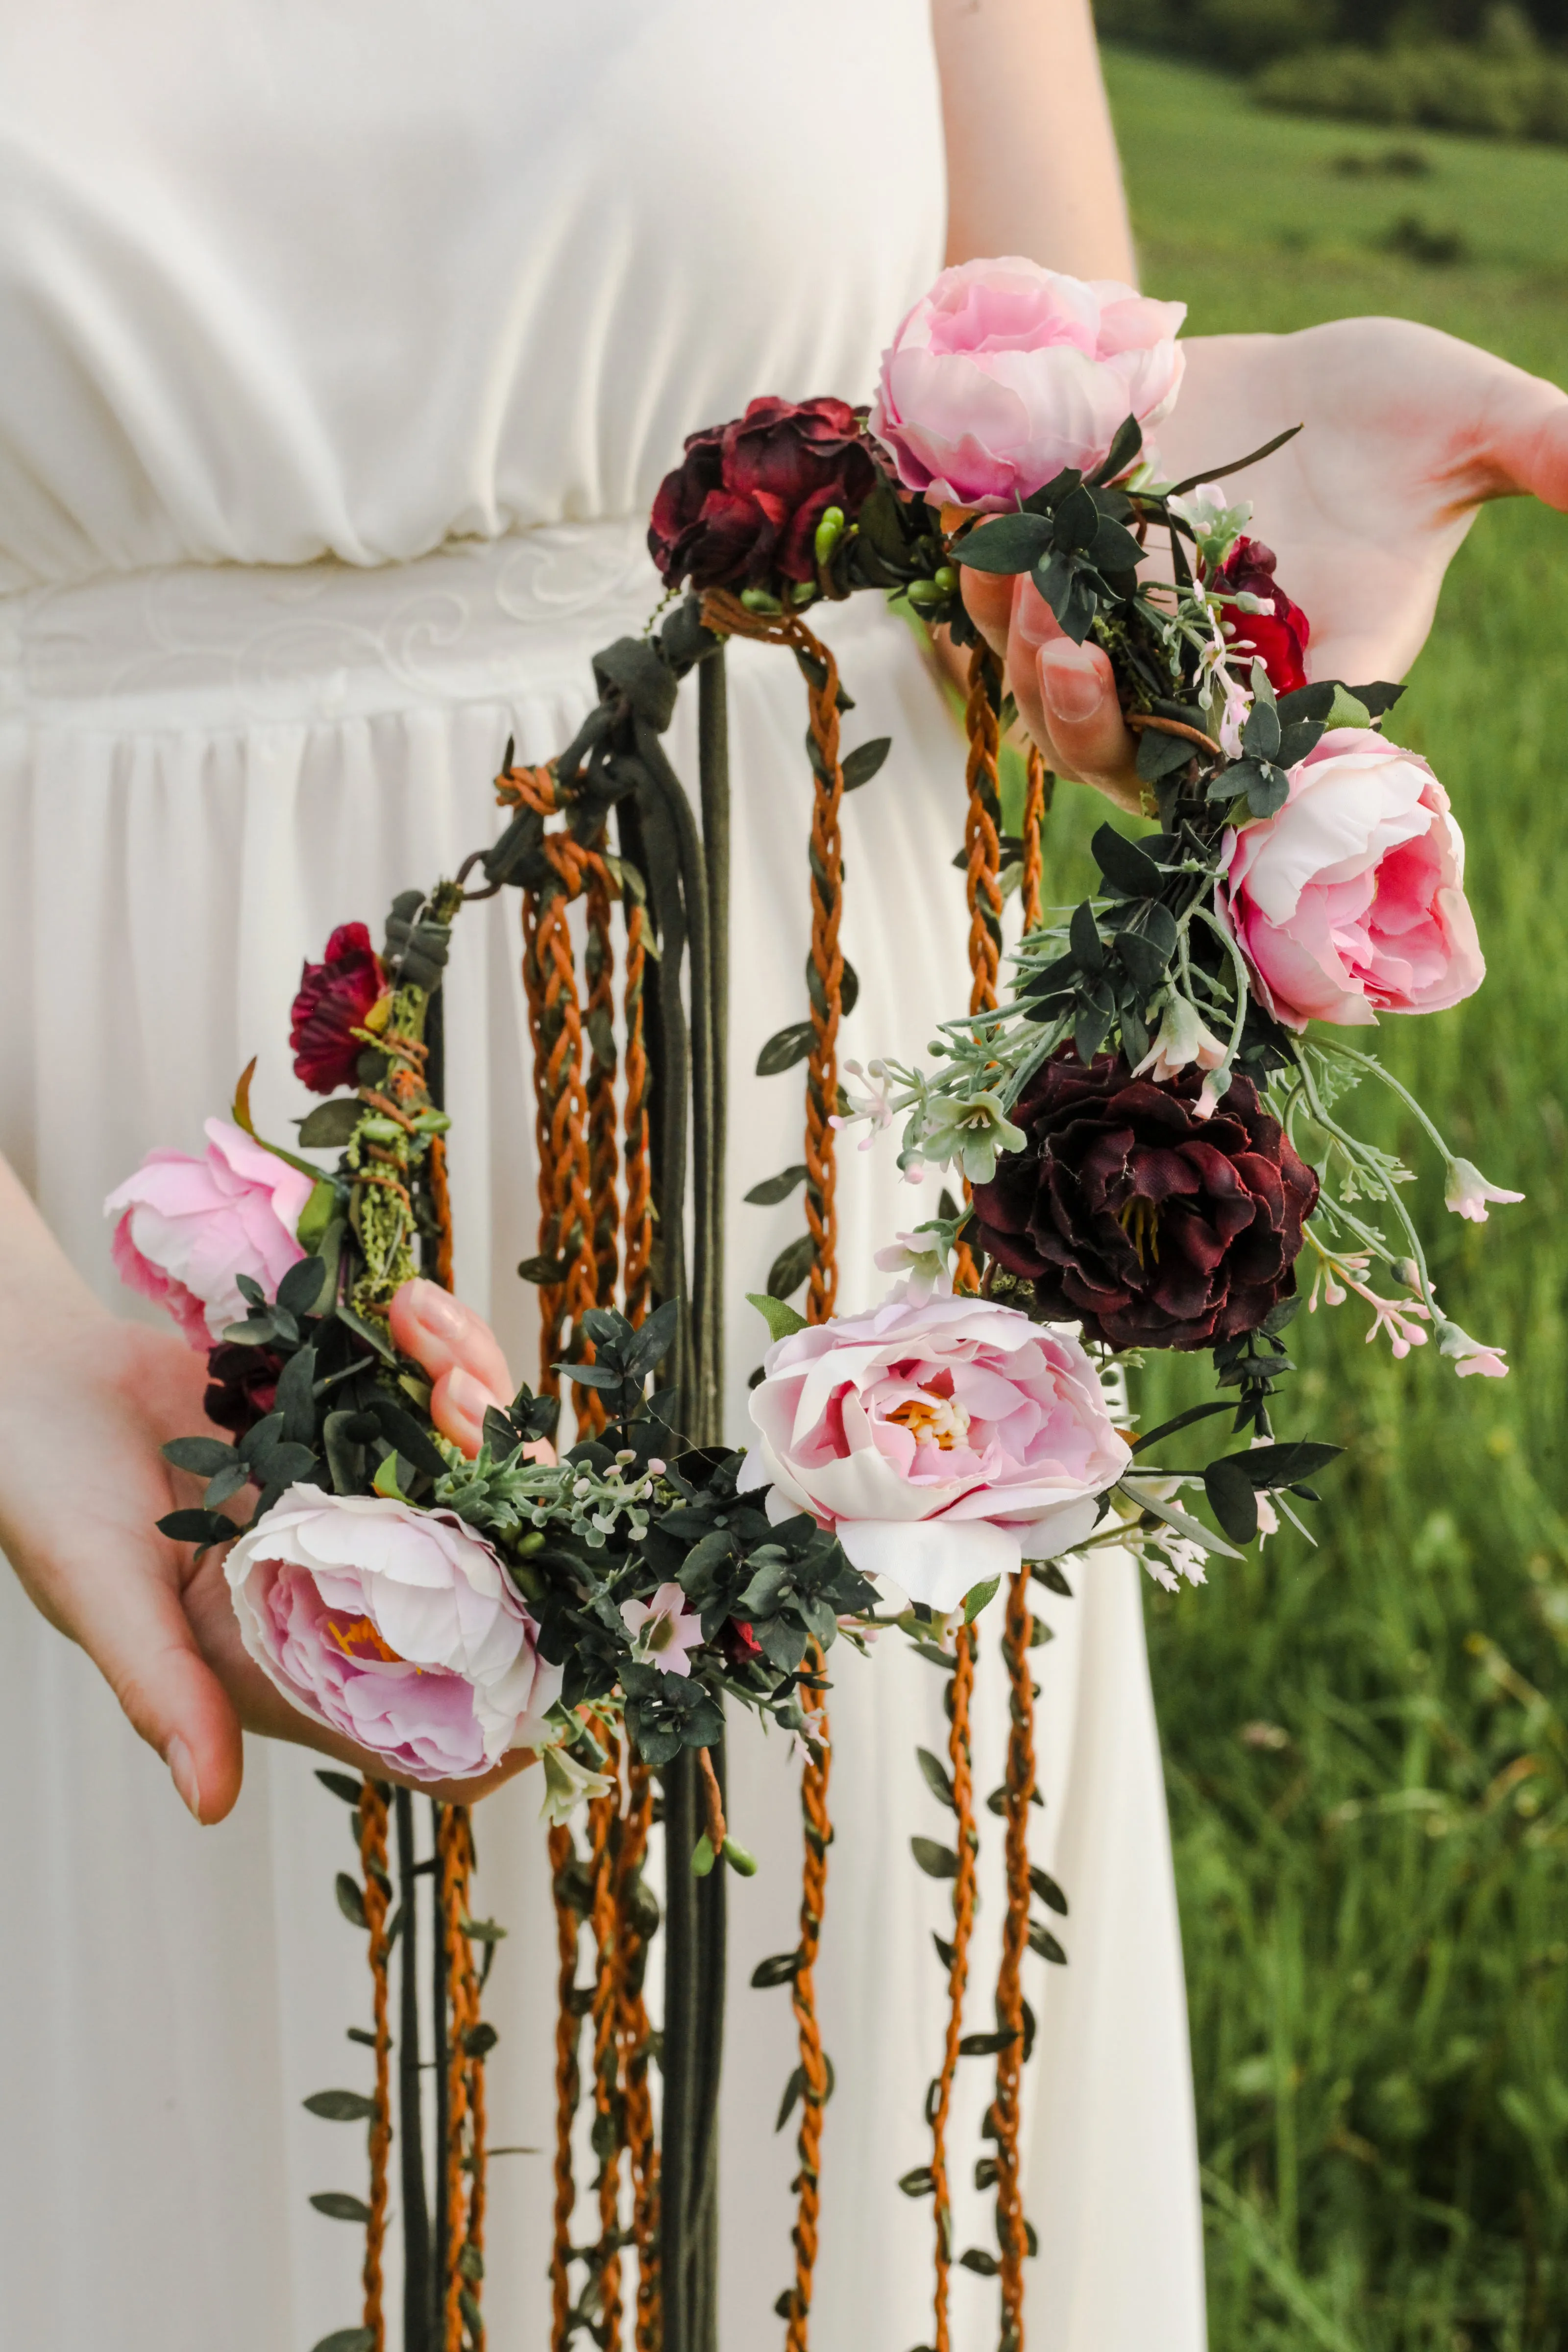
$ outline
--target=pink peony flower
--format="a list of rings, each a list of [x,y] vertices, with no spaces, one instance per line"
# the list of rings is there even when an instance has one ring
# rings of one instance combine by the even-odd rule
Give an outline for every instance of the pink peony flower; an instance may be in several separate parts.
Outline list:
[[[1009,509],[1068,467],[1089,473],[1105,458],[1118,428],[1131,413],[1149,427],[1168,415],[1182,383],[1185,356],[1175,341],[1186,306],[1148,299],[1117,280],[1083,281],[1017,257],[974,261],[948,268],[907,315],[884,357],[869,427],[893,452],[903,484],[936,500],[980,510]]]
[[[1034,1323],[1018,1310],[971,1297],[934,1297],[917,1303],[900,1286],[875,1310],[793,1333],[771,1347],[750,1411],[759,1434],[742,1474],[742,1486],[771,1483],[766,1507],[775,1520],[805,1511],[837,1530],[847,1556],[863,1573],[888,1577],[917,1601],[946,1612],[979,1582],[1080,1543],[1095,1525],[1097,1498],[1127,1469],[1131,1451],[1111,1423],[1092,1364],[1071,1329]]]
[[[690,1654],[702,1644],[700,1613],[689,1607],[680,1585],[672,1581],[659,1586],[649,1601],[632,1600],[622,1604],[620,1615],[633,1636],[637,1657],[667,1673],[688,1677],[690,1672]]]
[[[1226,877],[1217,891],[1217,908],[1247,958],[1263,1003],[1282,1023],[1299,1031],[1312,1018],[1341,1025],[1371,1025],[1381,1012],[1411,1013],[1445,1009],[1475,992],[1486,971],[1472,915],[1463,892],[1464,844],[1444,790],[1424,760],[1364,729],[1332,729],[1291,772],[1289,798],[1277,814],[1225,837]]]
[[[480,1775],[510,1749],[547,1744],[546,1713],[560,1694],[563,1671],[539,1658],[534,1621],[513,1588],[495,1550],[451,1512],[420,1510],[392,1497],[331,1495],[312,1486],[295,1486],[227,1553],[226,1572],[245,1646],[287,1698],[311,1719],[368,1748],[409,1778],[432,1780]]]
[[[304,1255],[294,1232],[312,1189],[311,1179],[256,1143],[235,1125],[215,1118],[205,1124],[209,1146],[204,1158],[157,1149],[105,1202],[105,1214],[117,1219],[110,1252],[121,1278],[130,1288],[166,1307],[193,1347],[205,1350],[247,1311],[237,1277],[248,1275],[270,1295],[288,1268]]]

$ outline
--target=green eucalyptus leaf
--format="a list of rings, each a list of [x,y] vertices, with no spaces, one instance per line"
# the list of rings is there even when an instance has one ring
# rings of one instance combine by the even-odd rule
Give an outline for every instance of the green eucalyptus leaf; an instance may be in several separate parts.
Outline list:
[[[327,1269],[321,1256],[307,1255],[288,1268],[279,1286],[276,1304],[295,1317],[311,1314],[320,1298]]]
[[[369,2207],[360,2198],[342,2192],[321,2192],[310,2196],[309,2201],[315,2210],[329,2218],[367,2225],[372,2218]]]
[[[226,1443],[203,1435],[168,1441],[160,1449],[163,1458],[176,1467],[199,1476],[213,1477],[236,1465],[239,1458],[235,1448]]]
[[[1031,571],[1052,545],[1053,525],[1042,517],[1024,511],[987,519],[959,541],[952,552],[960,564],[984,572],[1011,574]]]
[[[340,2122],[366,2120],[376,2116],[376,2101],[360,2093],[344,2089],[328,2089],[306,2097],[302,2103],[306,2110],[319,2118]]]
[[[749,1291],[745,1296],[745,1303],[755,1307],[769,1328],[770,1339],[787,1339],[791,1331],[803,1331],[806,1327],[806,1318],[782,1298],[762,1296],[762,1291]]]
[[[873,779],[882,767],[891,748],[892,738],[886,736],[863,742],[842,759],[841,765],[843,789],[847,792],[857,790]]]
[[[749,1204],[765,1206],[776,1205],[789,1196],[807,1177],[809,1171],[805,1163],[796,1163],[752,1188],[743,1197]]]
[[[915,1836],[910,1839],[910,1848],[917,1864],[927,1875],[938,1879],[956,1879],[958,1869],[958,1857],[956,1853],[926,1837]]]
[[[787,1299],[807,1278],[815,1263],[816,1243],[808,1233],[798,1237],[781,1251],[771,1267],[767,1280],[768,1294],[777,1299]]]
[[[761,1049],[756,1065],[756,1076],[766,1076],[782,1074],[808,1056],[815,1042],[816,1031],[812,1021],[802,1021],[791,1024],[774,1034]]]

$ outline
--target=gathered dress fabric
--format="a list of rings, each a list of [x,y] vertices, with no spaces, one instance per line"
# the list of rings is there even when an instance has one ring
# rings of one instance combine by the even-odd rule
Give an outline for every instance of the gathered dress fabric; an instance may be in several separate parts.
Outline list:
[[[657,607],[643,521],[685,435],[764,394],[869,397],[879,347],[940,264],[944,204],[938,84],[923,0],[723,6],[719,0],[58,0],[0,14],[0,848],[6,885],[0,1140],[77,1264],[116,1306],[102,1198],[154,1144],[195,1150],[253,1054],[258,1124],[276,1136],[308,1107],[285,1048],[300,960],[498,831],[491,781],[509,735],[530,762],[561,749],[592,701],[591,654]],[[47,1628],[8,1577],[0,1593],[0,2342],[70,2352],[301,2352],[359,2317],[359,2233],[311,2210],[312,2192],[363,2189],[363,2135],[303,2111],[309,2093],[367,2083],[365,1949],[333,1900],[349,1822],[302,1748],[252,1740],[234,1816],[199,1831],[84,1656]],[[1164,1803],[1133,1562],[1116,1555],[1074,1571],[1075,1598],[1040,1597],[1038,1858],[1068,1890],[1067,1967],[1026,1964],[1040,2033],[1027,2075],[1028,2341],[1043,2352],[1199,2352],[1204,2337],[1199,2206],[1183,1982]],[[835,1653],[829,1903],[817,1985],[837,2088],[826,2114],[814,2343],[819,2352],[927,2341],[931,2208],[896,2186],[929,2152],[921,2105],[942,2043],[948,1891],[917,1872],[909,1839],[945,1830],[913,1752],[945,1746],[942,1675],[888,1634],[869,1660]],[[846,950],[862,982],[842,1052],[920,1056],[933,1023],[965,1003],[963,746],[909,629],[868,596],[825,618],[856,702],[846,740],[891,734],[887,767],[846,805]],[[741,1440],[763,1328],[743,1300],[800,1224],[799,1199],[762,1210],[742,1194],[801,1156],[802,1076],[753,1077],[760,1045],[806,1007],[808,779],[802,681],[786,656],[742,645],[731,653],[734,836],[728,1278],[729,1436]],[[772,2127],[795,2053],[787,1993],[750,1989],[756,1960],[795,1940],[799,1763],[746,1722],[731,1738],[731,1817],[763,1869],[731,1890],[731,1981],[721,2131],[721,2341],[727,2352],[779,2340],[773,2301],[791,2275],[793,2130]],[[489,1986],[490,2137],[492,2165],[485,2293],[489,2342],[531,2352],[548,2344],[554,1936],[535,1772],[479,1810],[478,1906],[509,1928]],[[512,1270],[538,1247],[533,1124],[514,898],[464,915],[447,983],[458,1288],[493,1318],[521,1374],[537,1368],[531,1293]],[[839,1151],[841,1306],[879,1296],[873,1251],[924,1213],[883,1142]],[[994,2242],[973,2173],[989,2069],[965,2060],[952,2138],[959,2247]],[[969,2028],[985,2029],[999,1926],[1001,1825],[982,1808],[984,1890]],[[977,1790],[1001,1781],[1007,1712],[992,1610],[975,1701]],[[954,2344],[969,2352],[995,2340],[995,2283],[954,2273]],[[695,773],[690,710],[669,737],[678,770]]]

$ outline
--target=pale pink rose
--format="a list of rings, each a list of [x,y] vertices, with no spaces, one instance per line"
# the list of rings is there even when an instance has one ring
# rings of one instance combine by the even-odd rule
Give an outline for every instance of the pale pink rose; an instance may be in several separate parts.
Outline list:
[[[1340,1025],[1370,1025],[1382,1012],[1412,1013],[1447,1009],[1476,992],[1486,972],[1476,928],[1463,888],[1464,842],[1443,788],[1423,759],[1364,729],[1331,730],[1290,773],[1289,798],[1277,814],[1224,837],[1226,876],[1217,891],[1217,908],[1247,959],[1261,1000],[1283,1024],[1299,1031],[1312,1018]]]
[[[166,1307],[193,1347],[204,1351],[248,1312],[237,1278],[247,1275],[270,1297],[285,1272],[303,1255],[295,1230],[312,1190],[312,1181],[226,1121],[214,1118],[205,1123],[209,1149],[202,1159],[169,1150],[154,1150],[136,1172],[107,1198],[104,1213],[117,1220],[111,1244],[112,1261],[126,1286]]]
[[[649,1601],[632,1600],[622,1604],[620,1614],[633,1638],[637,1657],[667,1673],[688,1677],[690,1672],[690,1654],[702,1644],[700,1612],[690,1607],[679,1584],[672,1581],[659,1586]]]
[[[552,1737],[544,1717],[562,1689],[562,1671],[538,1656],[536,1626],[493,1549],[452,1512],[419,1510],[393,1497],[331,1495],[312,1486],[294,1486],[228,1552],[226,1569],[245,1646],[290,1703],[313,1720],[366,1748],[409,1778],[433,1780],[479,1775],[512,1748],[540,1747]]]
[[[759,1437],[747,1456],[742,1486],[770,1485],[766,1508],[775,1521],[806,1511],[837,1532],[847,1556],[865,1574],[886,1577],[913,1599],[941,1612],[952,1609],[977,1584],[1082,1542],[1096,1523],[1097,1499],[1129,1466],[1131,1452],[1111,1423],[1092,1363],[1071,1329],[1033,1323],[1020,1311],[972,1297],[934,1296],[917,1303],[899,1286],[877,1309],[795,1332],[771,1347],[749,1409]]]
[[[1185,355],[1175,341],[1186,306],[1152,300],[1116,280],[1082,281],[1016,257],[971,262],[948,268],[907,315],[884,357],[869,427],[893,452],[903,484],[936,500],[983,511],[1010,509],[1068,467],[1089,473],[1100,464],[1129,414],[1150,428],[1169,414],[1182,382]]]

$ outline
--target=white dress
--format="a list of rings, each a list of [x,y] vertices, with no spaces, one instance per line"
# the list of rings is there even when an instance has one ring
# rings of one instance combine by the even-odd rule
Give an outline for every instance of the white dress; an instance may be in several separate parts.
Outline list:
[[[686,433],[760,394],[869,395],[879,346],[939,264],[944,205],[938,95],[923,0],[794,0],[786,9],[703,0],[56,0],[0,16],[0,840],[5,902],[0,1138],[73,1256],[112,1301],[102,1196],[155,1142],[191,1148],[253,1052],[264,1131],[305,1108],[286,1058],[286,1013],[302,956],[493,835],[491,776],[509,732],[531,761],[562,747],[587,705],[591,651],[644,621],[656,600],[642,520]],[[310,2210],[310,2191],[363,2185],[360,2136],[301,2112],[309,2091],[360,2080],[365,1960],[331,1897],[347,1822],[302,1750],[252,1742],[234,1817],[200,1832],[83,1656],[50,1633],[6,1579],[0,1612],[0,2342],[67,2352],[300,2352],[357,2317],[357,2233]],[[1043,2352],[1199,2352],[1204,2335],[1197,2185],[1177,1922],[1134,1567],[1108,1560],[1045,1610],[1038,1853],[1070,1893],[1067,1969],[1028,1963],[1041,2028],[1028,2115],[1029,2343]],[[823,2014],[839,2086],[827,2114],[817,2352],[926,2340],[931,2209],[895,2186],[927,2153],[921,2104],[942,2031],[943,1891],[915,1872],[908,1837],[942,1828],[912,1750],[942,1743],[939,1675],[890,1643],[838,1669]],[[865,598],[831,617],[857,709],[847,740],[890,730],[893,758],[847,805],[846,946],[864,982],[844,1050],[913,1052],[963,992],[961,751],[907,631]],[[729,1280],[738,1303],[798,1225],[798,1206],[747,1208],[743,1191],[800,1156],[801,1077],[752,1079],[760,1042],[805,1008],[806,781],[801,682],[785,658],[742,646],[731,657],[736,818]],[[788,2265],[790,2142],[771,2122],[793,2059],[787,1997],[748,1989],[753,1962],[794,1941],[796,1774],[779,1741],[733,1740],[731,1816],[764,1870],[731,1894],[732,1975],[722,2128],[724,2345],[772,2343]],[[529,1299],[510,1270],[537,1243],[514,901],[464,918],[448,991],[459,1286],[530,1365]],[[552,1937],[529,1775],[479,1816],[483,1904],[511,1927],[489,1989],[492,2138],[549,2145]],[[548,2158],[514,2155],[494,2167],[487,2307],[492,2343],[536,2352],[547,2342]],[[872,1249],[911,1217],[888,1154],[842,1153],[844,1306],[873,1295]],[[955,2273],[957,2342],[994,2341],[994,2284]],[[760,1329],[737,1303],[728,1334],[733,1435]],[[1004,1707],[984,1677],[978,1788],[999,1780]],[[968,2063],[953,2173],[972,2168],[985,2070]],[[960,2245],[993,2242],[978,2198],[959,2213]],[[671,738],[678,767],[694,769],[690,713]]]

